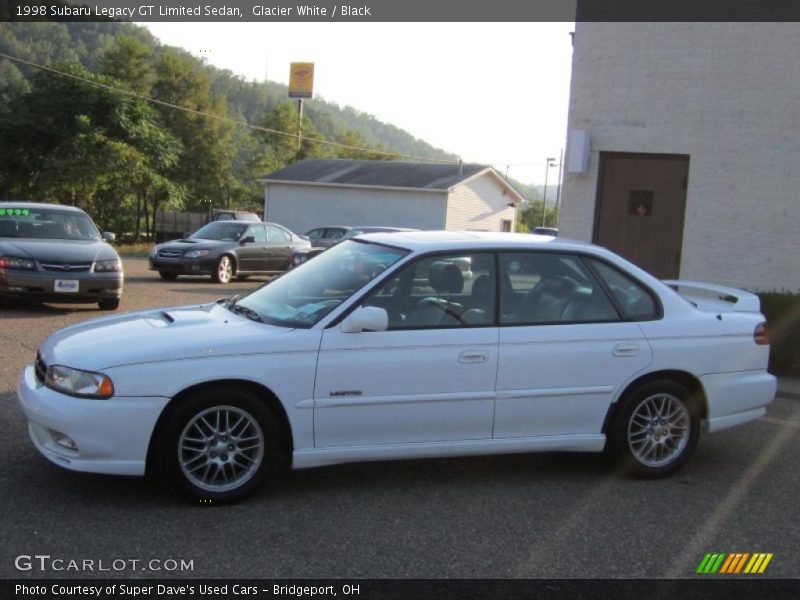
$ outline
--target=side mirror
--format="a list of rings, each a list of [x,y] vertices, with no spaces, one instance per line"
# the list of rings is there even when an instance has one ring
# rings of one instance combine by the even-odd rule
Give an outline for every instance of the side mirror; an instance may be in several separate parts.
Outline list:
[[[191,233],[189,232],[184,232],[182,235],[182,239],[186,239],[190,237],[191,235]]]
[[[360,333],[364,331],[385,331],[388,327],[388,314],[385,309],[373,306],[363,306],[356,309],[341,322],[340,329],[343,333]]]
[[[249,236],[243,237],[240,241],[241,244],[254,243],[255,243],[255,237],[251,235]]]
[[[107,242],[113,242],[117,239],[114,233],[105,231],[107,232],[102,232],[102,239]]]

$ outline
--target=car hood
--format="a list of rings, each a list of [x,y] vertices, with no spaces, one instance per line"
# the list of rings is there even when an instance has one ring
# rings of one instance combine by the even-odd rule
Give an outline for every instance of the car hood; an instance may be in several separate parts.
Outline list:
[[[0,255],[12,256],[36,259],[40,261],[52,261],[60,263],[69,262],[90,262],[100,260],[110,260],[118,257],[114,249],[107,242],[99,241],[15,238],[14,239],[0,238]]]
[[[300,349],[286,346],[294,344],[289,339],[299,337],[286,335],[294,330],[257,322],[231,312],[219,303],[205,304],[135,312],[83,322],[58,331],[47,338],[39,351],[46,365],[58,364],[75,368],[97,371],[119,366],[217,356],[251,354]]]
[[[238,246],[238,242],[232,241],[213,240],[194,238],[186,238],[188,239],[175,240],[158,245],[159,250],[165,249],[185,251],[191,250],[212,249],[235,246]]]

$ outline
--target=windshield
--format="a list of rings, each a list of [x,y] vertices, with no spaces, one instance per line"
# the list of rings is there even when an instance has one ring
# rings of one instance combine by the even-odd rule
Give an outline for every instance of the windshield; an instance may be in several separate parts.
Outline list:
[[[79,212],[9,207],[0,207],[0,237],[97,241],[101,239],[100,233],[86,213]]]
[[[250,224],[245,222],[225,221],[219,221],[210,223],[201,228],[191,235],[189,239],[202,239],[224,241],[238,241]]]
[[[350,240],[339,244],[298,268],[289,272],[240,300],[237,305],[255,312],[263,322],[275,325],[297,328],[310,328],[344,301],[408,253],[404,250],[376,244]]]

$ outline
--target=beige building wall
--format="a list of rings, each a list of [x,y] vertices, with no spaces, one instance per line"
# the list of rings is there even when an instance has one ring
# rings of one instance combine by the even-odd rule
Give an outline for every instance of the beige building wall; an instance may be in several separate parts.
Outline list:
[[[592,240],[600,151],[688,154],[690,159],[680,277],[761,290],[800,288],[800,23],[577,23],[575,32],[569,130],[588,129],[591,139],[589,170],[584,174],[565,172],[559,226],[564,237]]]
[[[448,196],[446,226],[446,230],[502,231],[502,221],[507,220],[511,222],[511,232],[515,229],[516,209],[507,205],[515,200],[492,175],[486,174],[465,182],[455,187]]]
[[[424,192],[383,189],[360,189],[351,187],[308,185],[291,185],[271,183],[266,186],[265,197],[265,220],[282,224],[300,235],[315,227],[330,225],[371,226],[388,226],[421,229],[442,229],[445,220],[446,196],[445,192]]]

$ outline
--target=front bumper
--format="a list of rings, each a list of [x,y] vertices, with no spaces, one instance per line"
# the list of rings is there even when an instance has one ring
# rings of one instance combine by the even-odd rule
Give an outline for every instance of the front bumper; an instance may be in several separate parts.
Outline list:
[[[28,365],[19,379],[17,394],[19,402],[28,422],[29,435],[37,450],[55,464],[76,471],[124,475],[144,475],[148,446],[158,418],[170,399],[159,397],[113,397],[107,400],[82,399],[61,394],[46,387],[36,379],[33,365]],[[56,432],[70,437],[77,449],[73,450],[57,443]]]
[[[61,273],[50,271],[32,271],[5,269],[0,271],[0,295],[12,297],[31,298],[46,302],[71,303],[87,303],[110,298],[122,298],[124,276],[122,272],[95,273],[90,271]],[[69,282],[68,286],[57,287],[57,281]]]
[[[216,263],[217,259],[205,257],[192,259],[176,258],[150,257],[149,260],[150,270],[182,275],[207,275],[213,273],[216,269]]]

